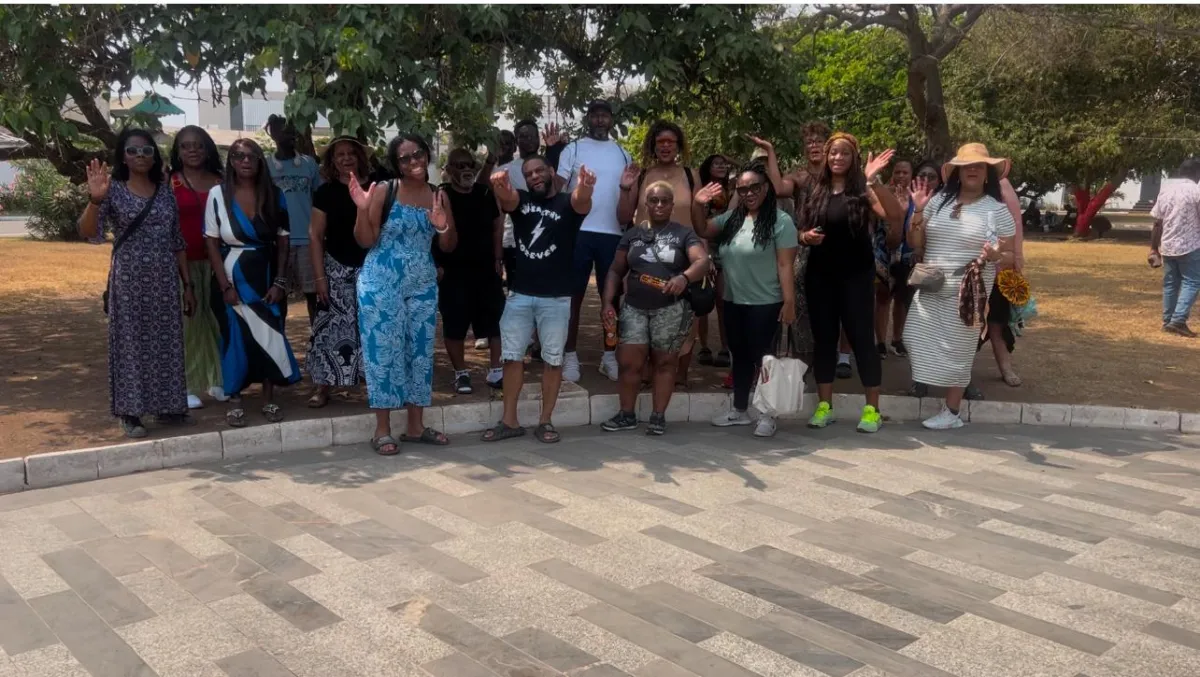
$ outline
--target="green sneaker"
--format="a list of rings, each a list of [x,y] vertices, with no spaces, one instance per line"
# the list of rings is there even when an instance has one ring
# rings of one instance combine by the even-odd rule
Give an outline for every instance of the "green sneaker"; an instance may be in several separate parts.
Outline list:
[[[882,422],[881,414],[871,405],[864,406],[860,420],[857,426],[857,431],[865,433],[874,433],[879,430]]]
[[[830,404],[827,402],[821,401],[818,405],[816,410],[808,423],[808,428],[823,428],[836,421],[836,417]]]

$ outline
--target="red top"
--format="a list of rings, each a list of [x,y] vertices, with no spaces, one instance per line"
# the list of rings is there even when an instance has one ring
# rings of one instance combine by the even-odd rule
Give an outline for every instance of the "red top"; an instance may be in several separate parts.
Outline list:
[[[207,253],[204,241],[204,218],[206,202],[208,191],[200,192],[194,191],[183,179],[179,173],[172,175],[171,184],[178,207],[180,228],[186,245],[186,256],[189,261],[207,260]]]

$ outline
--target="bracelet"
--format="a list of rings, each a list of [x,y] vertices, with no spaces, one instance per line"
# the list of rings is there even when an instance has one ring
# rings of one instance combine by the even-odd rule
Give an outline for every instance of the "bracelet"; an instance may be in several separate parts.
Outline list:
[[[98,201],[97,201],[93,199],[89,196],[89,203],[98,207],[102,205],[103,201],[104,200]]]
[[[435,232],[440,235],[445,233],[449,231],[449,226],[446,227],[442,229],[434,228]]]
[[[314,277],[314,282],[322,281],[327,279],[327,277],[325,276],[320,276],[315,278]]]

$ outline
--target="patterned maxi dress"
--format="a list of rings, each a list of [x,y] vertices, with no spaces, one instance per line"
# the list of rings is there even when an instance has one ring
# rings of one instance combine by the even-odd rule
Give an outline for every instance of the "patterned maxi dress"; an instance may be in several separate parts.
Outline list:
[[[269,382],[278,385],[287,385],[300,381],[301,373],[285,334],[283,310],[280,303],[272,304],[265,302],[265,296],[278,274],[276,243],[278,235],[287,233],[287,214],[283,195],[279,192],[279,224],[267,224],[260,214],[249,220],[236,201],[232,201],[232,215],[223,198],[222,185],[210,189],[205,215],[205,236],[218,240],[226,274],[238,294],[240,302],[236,307],[225,304],[220,289],[213,284],[212,306],[217,313],[221,336],[222,371],[226,395],[235,396],[251,384]]]
[[[177,253],[186,249],[178,224],[178,212],[172,191],[165,185],[159,189],[146,219],[114,255],[110,272],[108,356],[111,413],[115,416],[135,416],[187,413],[182,317],[181,286],[177,266]],[[91,242],[103,242],[108,231],[118,239],[142,210],[148,199],[131,193],[125,182],[113,180],[107,197],[99,208],[99,231]]]
[[[406,405],[427,406],[431,405],[434,348],[438,292],[435,267],[431,252],[431,244],[435,231],[427,210],[396,201],[382,227],[378,241],[368,253],[358,278],[359,323],[369,403],[372,409],[397,409]]]
[[[323,386],[354,387],[363,377],[363,364],[358,315],[357,281],[366,252],[353,244],[353,229],[357,211],[346,185],[336,181],[320,185],[314,197],[314,208],[325,213],[324,269],[329,295],[329,304],[318,303],[312,326],[310,344],[305,360],[305,365],[314,384]]]

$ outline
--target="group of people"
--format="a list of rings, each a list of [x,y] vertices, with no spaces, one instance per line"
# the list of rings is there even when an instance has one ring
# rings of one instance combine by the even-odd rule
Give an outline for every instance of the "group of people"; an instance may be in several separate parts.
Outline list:
[[[970,143],[942,167],[895,159],[891,150],[864,159],[856,138],[814,122],[803,129],[807,164],[782,174],[771,142],[752,137],[760,156],[740,168],[728,155],[711,155],[693,172],[683,129],[665,120],[651,125],[637,162],[612,138],[613,109],[601,99],[587,106],[584,137],[570,142],[551,124],[542,135],[529,119],[502,137],[501,156],[481,162],[466,148],[449,152],[440,187],[430,184],[431,147],[419,135],[403,134],[387,144],[388,180],[375,181],[369,149],[352,137],[333,138],[317,160],[297,152],[295,129],[280,117],[267,124],[277,150],[269,154],[250,138],[234,141],[223,164],[213,139],[198,126],[181,129],[165,162],[150,132],[130,129],[120,134],[111,167],[95,160],[87,171],[91,201],[80,220],[81,233],[95,241],[114,236],[108,300],[111,410],[129,437],[145,437],[144,415],[183,425],[204,394],[227,403],[227,424],[246,426],[242,394],[251,384],[262,384],[262,416],[273,423],[284,418],[273,389],[301,381],[301,371],[284,331],[289,292],[304,294],[312,327],[304,365],[314,387],[308,406],[325,406],[332,390],[364,383],[377,421],[371,444],[380,455],[398,454],[402,442],[448,445],[447,435],[424,424],[422,411],[431,404],[438,313],[457,393],[473,392],[464,345],[469,332],[488,345],[490,364],[485,383],[503,390],[504,414],[481,438],[489,443],[526,434],[516,417],[527,355],[543,360],[540,418],[533,435],[543,443],[560,441],[552,417],[561,382],[580,379],[579,326],[584,297],[593,280],[601,297],[601,373],[619,383],[619,412],[601,425],[610,432],[638,428],[635,399],[646,384],[653,390],[647,434],[664,434],[666,409],[695,352],[698,363],[730,367],[731,407],[712,421],[717,426],[754,425],[754,435],[773,436],[777,421],[748,407],[759,364],[786,333],[792,351],[812,365],[819,403],[809,425],[818,428],[834,423],[833,382],[849,376],[852,352],[867,396],[856,429],[868,433],[880,429],[881,361],[891,352],[911,360],[915,395],[935,386],[946,388],[946,406],[926,427],[957,428],[975,353],[990,338],[1005,381],[1020,384],[1008,358],[1013,346],[1005,299],[990,288],[997,268],[1022,266],[1016,199],[1006,178],[1009,163]],[[695,316],[702,297],[715,286],[720,348],[709,350],[708,319]],[[917,263],[943,282],[913,290],[908,277]],[[405,433],[393,436],[389,414],[406,408]]]

